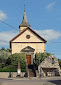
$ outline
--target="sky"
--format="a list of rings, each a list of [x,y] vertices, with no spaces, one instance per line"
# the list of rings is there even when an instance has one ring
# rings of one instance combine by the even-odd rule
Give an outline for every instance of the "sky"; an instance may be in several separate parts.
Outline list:
[[[56,57],[61,59],[61,0],[0,0],[0,48],[5,47],[5,48],[9,48],[9,41],[15,36],[19,33],[19,26],[21,23],[23,18],[24,12],[24,4],[26,5],[25,8],[27,19],[29,23],[30,24],[32,29],[37,32],[40,36],[47,40],[46,47],[46,52],[54,54]]]

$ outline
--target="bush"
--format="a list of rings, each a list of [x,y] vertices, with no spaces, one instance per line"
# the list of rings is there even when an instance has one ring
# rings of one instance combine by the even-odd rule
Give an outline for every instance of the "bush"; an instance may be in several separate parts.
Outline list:
[[[59,65],[61,70],[61,59],[58,59]]]
[[[0,72],[17,72],[17,68],[13,68],[13,67],[14,66],[10,65],[3,68],[0,68]],[[21,69],[21,72],[26,72],[26,69]]]
[[[37,67],[38,67],[41,62],[46,58],[52,54],[49,53],[36,53],[35,56],[35,63]]]
[[[11,65],[12,67],[10,68],[16,69],[14,68],[18,68],[18,62],[19,60],[20,64],[21,71],[26,71],[26,58],[24,53],[16,53],[14,54],[9,56],[9,58],[7,60],[6,65]]]
[[[7,51],[3,50],[3,47],[1,51],[0,49],[0,62],[2,66],[2,69],[6,64],[6,62],[8,58],[11,54],[10,52],[5,52]]]
[[[0,68],[0,72],[17,72],[17,71],[16,67],[15,69],[11,69],[4,67],[5,68]]]
[[[26,72],[28,70],[26,69],[21,69],[21,72]]]
[[[0,62],[0,68],[2,68],[2,64]]]

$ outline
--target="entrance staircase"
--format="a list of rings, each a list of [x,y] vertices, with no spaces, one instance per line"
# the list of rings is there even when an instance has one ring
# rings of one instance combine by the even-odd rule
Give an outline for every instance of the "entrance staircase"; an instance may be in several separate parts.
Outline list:
[[[28,69],[29,71],[29,77],[35,77],[34,72],[33,73],[32,69]]]
[[[28,65],[28,67],[29,77],[36,77],[36,73],[34,68],[33,65]]]

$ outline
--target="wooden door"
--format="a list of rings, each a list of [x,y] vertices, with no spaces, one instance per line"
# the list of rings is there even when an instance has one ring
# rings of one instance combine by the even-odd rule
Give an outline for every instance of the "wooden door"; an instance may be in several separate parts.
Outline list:
[[[30,65],[31,63],[31,55],[26,55],[27,63],[28,64]]]

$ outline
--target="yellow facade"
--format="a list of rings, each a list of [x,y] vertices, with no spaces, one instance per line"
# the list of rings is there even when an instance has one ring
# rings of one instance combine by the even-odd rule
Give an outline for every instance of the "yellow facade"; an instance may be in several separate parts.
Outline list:
[[[21,32],[10,41],[10,47],[11,47],[11,50],[13,55],[14,53],[21,53],[21,52],[25,52],[26,56],[31,56],[31,58],[29,59],[31,61],[31,64],[33,64],[33,58],[35,58],[35,53],[37,52],[38,54],[40,52],[42,53],[45,52],[45,45],[47,41],[37,34],[35,31],[33,31],[30,27],[29,23],[27,22],[26,13],[24,12],[24,17],[23,17],[23,20],[19,27],[20,30],[19,31]],[[29,39],[26,37],[28,35],[31,37]],[[26,50],[24,51],[24,49]],[[29,49],[27,50],[27,49]],[[26,49],[25,48],[26,48]]]
[[[34,53],[39,52],[45,52],[45,44],[43,43],[12,43],[12,54],[16,53],[20,53],[22,49],[28,46],[29,46],[35,49]]]
[[[38,37],[28,29],[29,30],[26,30],[23,34],[19,36],[14,40],[13,40],[11,44],[12,50],[12,54],[16,53],[20,53],[22,49],[28,46],[29,46],[35,49],[34,53],[39,52],[45,52],[45,44],[43,40]],[[27,39],[26,36],[27,35],[29,34],[30,35],[30,39]]]
[[[20,28],[20,32],[21,32],[28,27],[20,27],[19,30]]]
[[[29,30],[27,30],[22,34],[14,40],[12,41],[15,42],[43,42],[42,39],[41,39],[38,37],[28,29]],[[30,39],[28,39],[27,40],[26,35],[30,35]]]

